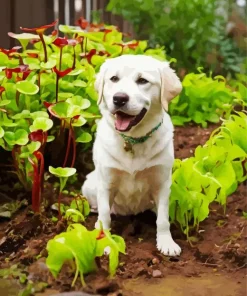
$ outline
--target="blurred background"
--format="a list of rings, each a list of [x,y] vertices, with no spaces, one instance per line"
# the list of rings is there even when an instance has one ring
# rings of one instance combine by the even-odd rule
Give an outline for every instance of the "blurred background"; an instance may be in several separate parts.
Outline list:
[[[247,66],[246,52],[247,48],[247,32],[246,15],[247,9],[246,0],[191,0],[187,1],[181,0],[1,0],[0,19],[0,47],[9,48],[13,46],[15,41],[7,36],[7,32],[20,33],[19,27],[33,27],[51,23],[54,19],[59,18],[59,24],[76,25],[78,18],[83,17],[88,21],[95,23],[103,23],[115,25],[123,32],[129,33],[129,39],[148,39],[150,47],[164,47],[168,59],[173,58],[174,65],[182,78],[187,72],[195,71],[200,65],[204,70],[229,77],[234,77],[236,73],[245,73]]]

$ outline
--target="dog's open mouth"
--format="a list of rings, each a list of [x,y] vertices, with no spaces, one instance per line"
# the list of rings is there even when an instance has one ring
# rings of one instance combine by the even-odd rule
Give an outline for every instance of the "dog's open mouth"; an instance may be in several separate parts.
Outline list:
[[[132,127],[136,125],[142,120],[145,115],[147,111],[144,107],[141,112],[137,115],[134,116],[132,115],[127,114],[121,111],[117,111],[115,114],[115,126],[116,130],[124,132],[125,131],[129,131]]]

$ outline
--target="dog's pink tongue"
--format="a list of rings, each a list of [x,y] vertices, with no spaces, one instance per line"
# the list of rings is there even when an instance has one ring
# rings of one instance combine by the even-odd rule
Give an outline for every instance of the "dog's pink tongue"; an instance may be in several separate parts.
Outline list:
[[[120,131],[126,131],[128,128],[130,124],[133,119],[133,116],[132,116],[125,114],[121,113],[117,113],[116,116],[115,124],[115,128]]]

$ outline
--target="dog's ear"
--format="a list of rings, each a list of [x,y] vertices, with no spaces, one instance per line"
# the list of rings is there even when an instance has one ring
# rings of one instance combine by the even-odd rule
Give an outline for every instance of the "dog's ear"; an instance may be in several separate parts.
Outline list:
[[[97,103],[98,105],[102,102],[103,96],[104,83],[104,79],[107,67],[106,66],[106,61],[101,67],[99,72],[96,76],[95,85],[94,83],[95,88],[98,93],[98,99]]]
[[[167,112],[168,110],[168,105],[169,101],[173,99],[175,97],[180,93],[182,89],[182,85],[179,78],[178,77],[175,73],[175,72],[171,67],[170,69],[169,63],[165,62],[162,62],[161,65],[160,69],[161,83],[161,102],[163,107]]]

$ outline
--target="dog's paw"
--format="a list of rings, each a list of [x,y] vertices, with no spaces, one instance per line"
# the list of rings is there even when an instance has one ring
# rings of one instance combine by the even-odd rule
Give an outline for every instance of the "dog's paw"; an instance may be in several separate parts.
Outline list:
[[[171,236],[171,234],[160,234],[158,235],[157,236],[157,247],[159,251],[165,255],[170,256],[176,256],[180,255],[181,251],[181,249],[174,241]]]

